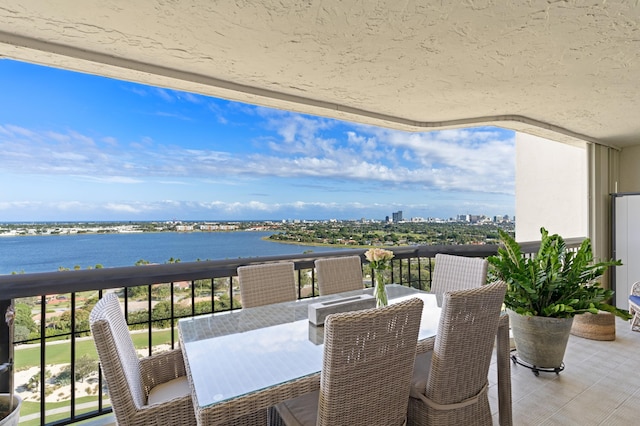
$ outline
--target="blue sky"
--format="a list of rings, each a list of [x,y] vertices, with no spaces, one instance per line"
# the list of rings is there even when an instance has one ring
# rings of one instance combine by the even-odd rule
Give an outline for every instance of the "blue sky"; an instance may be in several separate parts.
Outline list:
[[[489,127],[418,133],[403,132],[227,101],[221,99],[0,59],[0,222],[16,221],[157,220],[346,219],[381,219],[400,209],[406,217],[452,217],[458,214],[513,215],[515,207],[514,189],[515,135],[512,131]]]

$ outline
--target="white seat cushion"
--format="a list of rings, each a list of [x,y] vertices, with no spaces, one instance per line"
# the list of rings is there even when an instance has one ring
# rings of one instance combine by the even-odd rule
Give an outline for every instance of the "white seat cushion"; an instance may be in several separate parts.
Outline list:
[[[415,360],[413,374],[411,382],[410,397],[416,398],[420,398],[420,395],[425,395],[427,383],[431,366],[431,361],[433,352],[431,351],[417,355]]]
[[[148,405],[163,403],[173,399],[190,395],[191,391],[186,376],[182,376],[159,385],[155,387],[149,392],[148,401]]]
[[[287,400],[275,406],[275,407],[284,423],[288,426],[316,425],[318,408],[319,395],[319,391],[311,392],[298,397]]]

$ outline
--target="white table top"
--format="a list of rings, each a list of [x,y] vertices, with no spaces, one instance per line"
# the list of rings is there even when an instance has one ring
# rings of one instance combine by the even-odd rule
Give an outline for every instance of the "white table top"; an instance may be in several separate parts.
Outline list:
[[[312,325],[308,319],[308,304],[371,292],[371,288],[365,290],[313,298],[229,312],[204,315],[180,320],[178,325],[183,353],[189,368],[198,404],[201,408],[321,372],[323,356],[323,328]],[[397,285],[388,285],[389,304],[417,296],[424,301],[419,340],[435,337],[441,312],[436,295]]]

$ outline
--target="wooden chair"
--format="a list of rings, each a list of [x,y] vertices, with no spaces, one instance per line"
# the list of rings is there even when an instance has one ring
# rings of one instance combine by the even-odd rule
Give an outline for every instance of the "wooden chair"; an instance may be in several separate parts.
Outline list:
[[[320,390],[278,404],[272,412],[272,425],[348,425],[352,426],[389,425],[402,425],[406,418],[409,390],[423,303],[418,297],[385,307],[353,312],[329,315],[325,323],[325,340],[323,364],[320,382]]]
[[[364,288],[363,282],[362,267],[360,256],[347,256],[349,257],[327,258],[318,259],[314,262],[317,276],[319,296],[355,290]]]
[[[243,308],[248,308],[289,301],[297,300],[294,267],[293,262],[279,262],[254,265],[242,266],[237,268],[239,282],[241,295],[241,303]]]
[[[501,308],[506,290],[506,284],[502,281],[476,288],[445,293],[442,311],[433,350],[417,356],[415,363],[408,409],[408,425],[492,425],[492,416],[487,393],[488,387],[488,373],[501,314]]]
[[[123,314],[117,296],[111,293],[104,296],[95,306],[90,315],[90,325],[103,373],[107,384],[112,406],[118,425],[196,425],[195,414],[181,350],[177,349],[140,359],[137,355]]]
[[[448,291],[452,291],[480,287],[486,283],[488,263],[486,259],[451,255],[437,253],[435,259],[435,265],[432,278],[431,293],[443,293]]]

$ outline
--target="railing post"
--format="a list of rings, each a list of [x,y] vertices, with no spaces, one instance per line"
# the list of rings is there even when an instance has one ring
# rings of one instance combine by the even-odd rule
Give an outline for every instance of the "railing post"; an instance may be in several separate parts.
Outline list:
[[[5,313],[11,304],[11,300],[0,300],[0,365],[10,362],[12,343],[10,339],[9,327],[5,320]],[[10,393],[10,376],[14,373],[10,370],[4,372],[0,372],[0,393]]]

